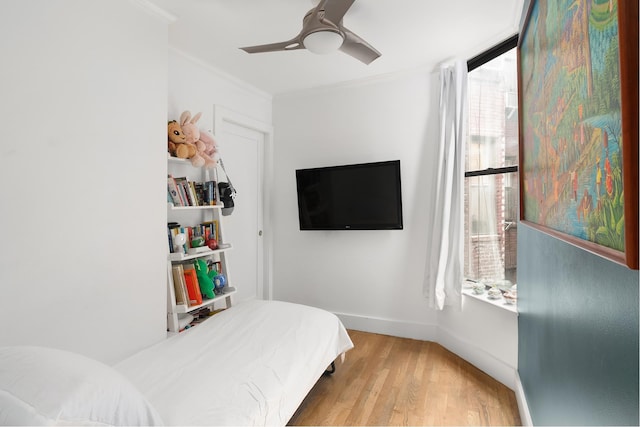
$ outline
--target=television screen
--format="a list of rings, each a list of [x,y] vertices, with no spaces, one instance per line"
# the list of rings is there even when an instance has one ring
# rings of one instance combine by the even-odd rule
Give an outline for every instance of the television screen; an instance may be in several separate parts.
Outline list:
[[[403,229],[401,190],[400,160],[347,165],[296,170],[299,221],[301,230],[354,230]]]

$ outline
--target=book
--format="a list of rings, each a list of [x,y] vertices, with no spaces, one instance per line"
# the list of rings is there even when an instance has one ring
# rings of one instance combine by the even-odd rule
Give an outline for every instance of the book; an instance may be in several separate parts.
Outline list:
[[[190,305],[186,287],[186,283],[184,277],[184,271],[182,265],[178,264],[172,266],[172,270],[173,280],[175,295],[176,305],[183,305],[188,306]]]
[[[192,181],[188,181],[187,183],[190,197],[192,202],[192,206],[201,206],[198,202],[195,186],[195,183]]]
[[[190,248],[192,247],[191,242],[192,241],[194,236],[193,227],[189,226],[187,226],[184,231],[187,241],[186,239],[185,248],[185,252]]]
[[[175,180],[178,191],[180,195],[184,202],[183,206],[193,206],[192,202],[189,195],[187,179],[186,177],[176,177]]]
[[[173,205],[176,206],[184,206],[181,198],[179,192],[176,182],[174,178],[170,173],[167,180],[168,184],[168,191],[171,197]]]
[[[204,183],[198,182],[194,183],[194,184],[196,196],[197,201],[199,206],[205,206],[209,204],[210,203],[205,203]]]
[[[202,297],[196,272],[194,266],[190,264],[185,264],[183,267],[185,280],[190,306],[202,304]]]
[[[171,253],[175,252],[174,242],[174,238],[179,232],[180,225],[176,222],[169,222],[167,226],[168,230],[169,252]]]
[[[222,270],[222,266],[220,261],[212,261],[210,266],[209,266],[211,271],[212,270],[216,272],[218,274],[223,274]]]
[[[219,225],[217,220],[213,220],[209,221],[205,221],[200,224],[201,230],[202,235],[205,236],[205,240],[212,238],[216,240],[219,244]]]
[[[194,315],[187,313],[186,314],[182,314],[178,316],[178,329],[181,331],[185,329],[194,319]]]
[[[184,228],[179,226],[171,229],[172,237],[173,248],[172,253],[182,254],[186,253],[186,244],[179,245],[180,239],[178,238],[179,234],[184,234]],[[185,241],[186,243],[186,238]]]
[[[212,206],[216,204],[216,185],[215,181],[207,181],[203,183],[204,200],[204,204]]]
[[[212,231],[214,235],[214,237],[213,238],[220,244],[219,225],[218,220],[213,220],[213,227]]]

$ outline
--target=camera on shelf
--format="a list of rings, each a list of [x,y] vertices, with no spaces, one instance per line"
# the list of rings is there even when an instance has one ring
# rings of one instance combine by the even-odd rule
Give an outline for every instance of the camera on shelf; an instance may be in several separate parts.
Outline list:
[[[234,207],[234,198],[237,191],[227,182],[219,182],[218,184],[219,196],[224,205],[222,209],[222,214],[226,216],[232,214]]]

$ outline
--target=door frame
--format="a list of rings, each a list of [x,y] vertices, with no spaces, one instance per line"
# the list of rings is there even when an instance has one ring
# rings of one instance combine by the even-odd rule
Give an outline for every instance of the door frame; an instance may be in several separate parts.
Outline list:
[[[228,123],[255,131],[263,135],[263,145],[258,147],[258,161],[260,170],[258,172],[258,210],[257,214],[258,226],[258,231],[262,231],[262,236],[255,236],[258,240],[257,269],[257,275],[262,279],[262,283],[257,283],[258,297],[267,300],[273,299],[273,237],[271,233],[271,202],[272,198],[269,190],[272,188],[273,142],[273,126],[229,109],[220,105],[214,104],[214,115],[213,132],[215,136],[221,133],[226,123]]]

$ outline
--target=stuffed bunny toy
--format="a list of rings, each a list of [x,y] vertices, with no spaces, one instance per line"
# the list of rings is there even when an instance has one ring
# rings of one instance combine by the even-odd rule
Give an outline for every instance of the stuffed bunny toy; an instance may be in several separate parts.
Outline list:
[[[191,117],[191,113],[188,111],[184,111],[180,117],[180,125],[185,136],[185,139],[187,143],[195,144],[200,138],[200,131],[196,124],[201,117],[201,113],[197,113],[195,116]]]
[[[201,132],[197,125],[197,121],[201,118],[201,111],[192,117],[190,111],[184,111],[180,117],[180,123],[186,138],[187,143],[191,143],[195,144],[197,151],[196,156],[192,157],[192,165],[198,167],[203,166],[210,168],[215,166],[217,160],[211,157],[211,153],[215,152],[215,140],[204,132]]]
[[[190,158],[191,162],[194,167],[201,167],[205,165],[205,158],[202,157],[201,152],[201,147],[198,146],[197,142],[200,136],[200,132],[196,124],[200,117],[201,113],[196,114],[192,119],[190,111],[184,111],[180,117],[180,125],[185,137],[185,142],[194,146],[197,152]]]

